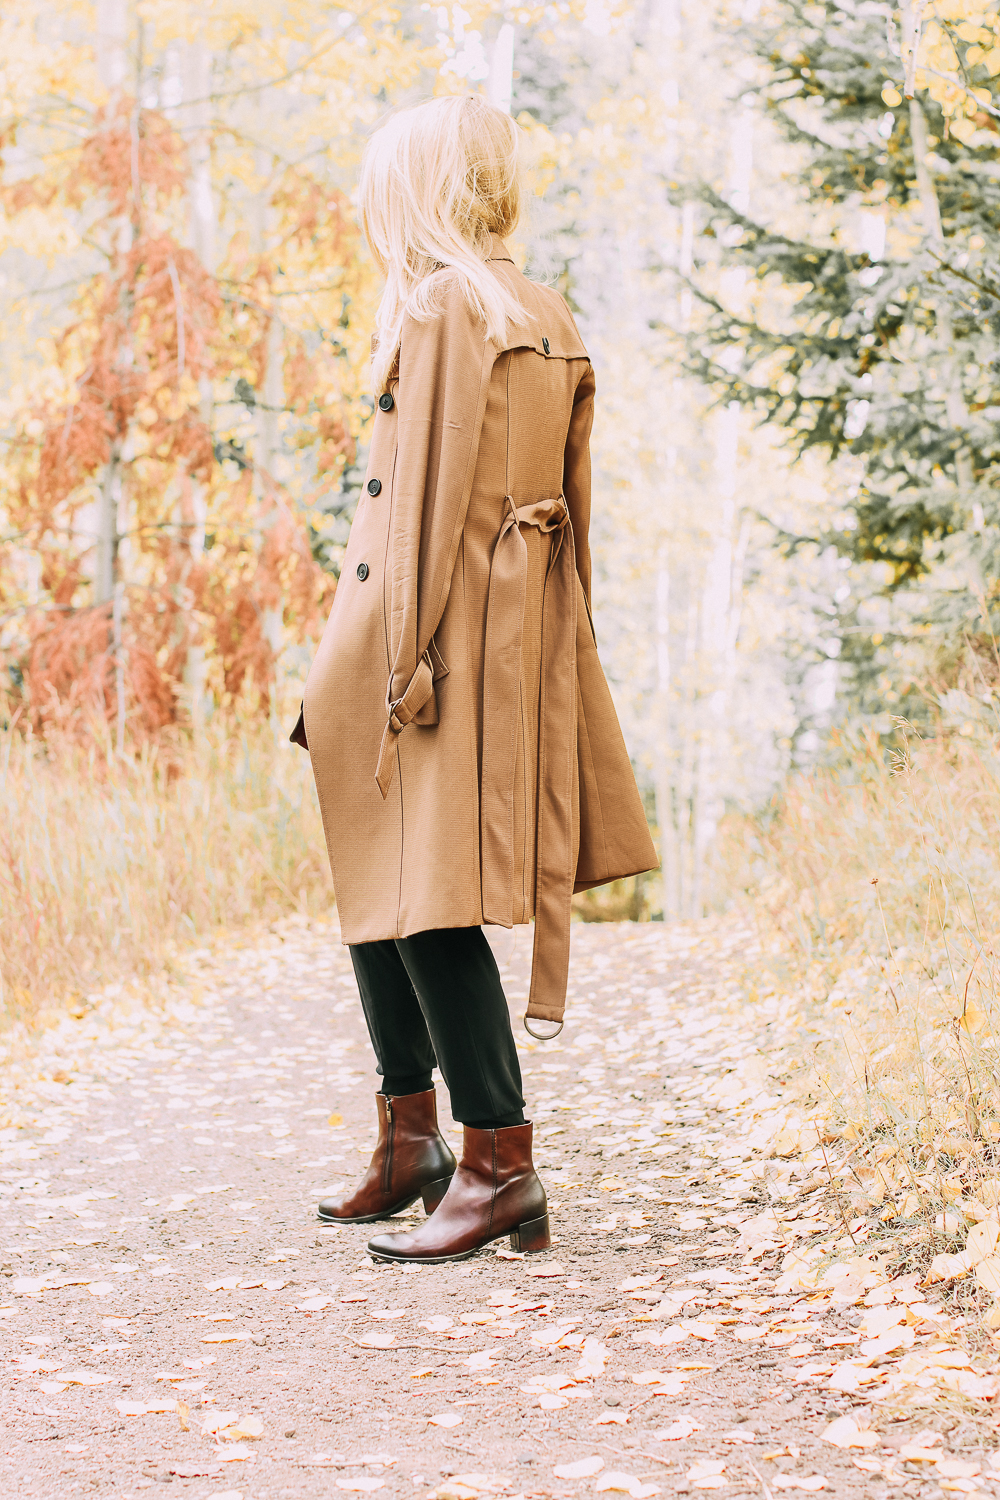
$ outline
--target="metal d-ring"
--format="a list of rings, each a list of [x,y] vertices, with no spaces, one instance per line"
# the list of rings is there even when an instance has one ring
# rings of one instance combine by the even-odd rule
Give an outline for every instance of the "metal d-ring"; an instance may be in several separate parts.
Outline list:
[[[557,1030],[547,1033],[541,1033],[534,1031],[529,1023],[529,1019],[526,1015],[523,1020],[524,1029],[535,1039],[543,1042],[553,1040],[559,1036],[564,1027],[564,1021],[555,1022],[542,1018],[531,1018],[538,1020],[544,1025],[557,1025]]]

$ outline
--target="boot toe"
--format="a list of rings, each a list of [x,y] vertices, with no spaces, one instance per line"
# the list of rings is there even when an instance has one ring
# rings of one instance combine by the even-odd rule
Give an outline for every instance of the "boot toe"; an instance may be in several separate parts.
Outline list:
[[[353,1201],[349,1198],[343,1196],[335,1198],[331,1197],[320,1200],[317,1206],[318,1217],[322,1219],[339,1221],[352,1218]]]
[[[390,1258],[398,1258],[405,1253],[412,1236],[402,1233],[375,1235],[368,1243],[367,1248],[372,1254],[386,1256]]]

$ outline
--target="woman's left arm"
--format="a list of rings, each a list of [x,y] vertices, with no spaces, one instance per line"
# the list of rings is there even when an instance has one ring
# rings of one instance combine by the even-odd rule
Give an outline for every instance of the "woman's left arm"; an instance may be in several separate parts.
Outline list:
[[[594,414],[595,380],[592,365],[587,361],[575,391],[573,409],[565,446],[563,487],[574,534],[576,565],[589,611],[591,607],[591,558],[589,540],[589,530],[591,511],[591,459],[589,446]]]
[[[457,276],[442,291],[442,311],[428,322],[404,320],[399,356],[397,448],[391,486],[389,638],[391,669],[387,690],[387,720],[375,779],[384,799],[394,774],[396,737],[412,722],[436,723],[430,643],[444,613],[472,488],[490,379],[497,352],[467,302]]]

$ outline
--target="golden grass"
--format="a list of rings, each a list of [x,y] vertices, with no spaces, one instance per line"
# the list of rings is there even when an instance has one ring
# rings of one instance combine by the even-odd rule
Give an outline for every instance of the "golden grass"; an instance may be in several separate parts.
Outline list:
[[[116,757],[109,746],[31,742],[16,730],[0,732],[0,998],[4,1020],[35,1024],[46,1012],[122,977],[162,971],[181,950],[207,941],[221,929],[231,931],[291,912],[328,912],[334,899],[308,755],[288,743],[286,725],[247,725],[215,719],[202,736],[134,756]]]
[[[838,767],[794,780],[767,818],[731,825],[728,834],[729,881],[749,897],[762,939],[762,955],[749,975],[749,992],[769,1073],[782,1081],[810,1127],[840,1163],[846,1213],[861,1213],[869,1232],[923,1245],[919,1257],[964,1247],[969,1223],[996,1219],[1000,1197],[1000,761],[996,737],[968,723],[966,733],[926,742],[910,737],[904,752],[887,759],[876,739],[846,747]],[[989,1246],[992,1268],[979,1280],[985,1291],[1000,1265]]]

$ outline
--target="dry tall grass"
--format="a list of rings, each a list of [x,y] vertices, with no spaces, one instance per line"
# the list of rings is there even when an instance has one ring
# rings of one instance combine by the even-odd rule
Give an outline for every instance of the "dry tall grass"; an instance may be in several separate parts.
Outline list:
[[[217,720],[198,738],[119,758],[109,746],[31,742],[16,730],[0,732],[0,977],[3,1019],[33,1023],[46,1011],[120,977],[162,970],[179,950],[210,939],[218,929],[233,930],[292,911],[328,911],[332,903],[330,877],[308,756],[287,742],[287,725],[242,726]]]
[[[873,1231],[923,1245],[919,1258],[974,1245],[965,1233],[971,1221],[981,1228],[978,1260],[942,1257],[937,1270],[943,1279],[978,1266],[985,1289],[1000,1291],[1000,1220],[1000,738],[973,716],[960,731],[928,742],[909,737],[905,751],[887,759],[876,740],[848,746],[838,767],[792,782],[770,817],[729,829],[731,879],[751,900],[761,930],[763,957],[749,978],[769,1073],[781,1079],[822,1141],[844,1143],[831,1157],[847,1163],[840,1175],[849,1213],[861,1213]]]

